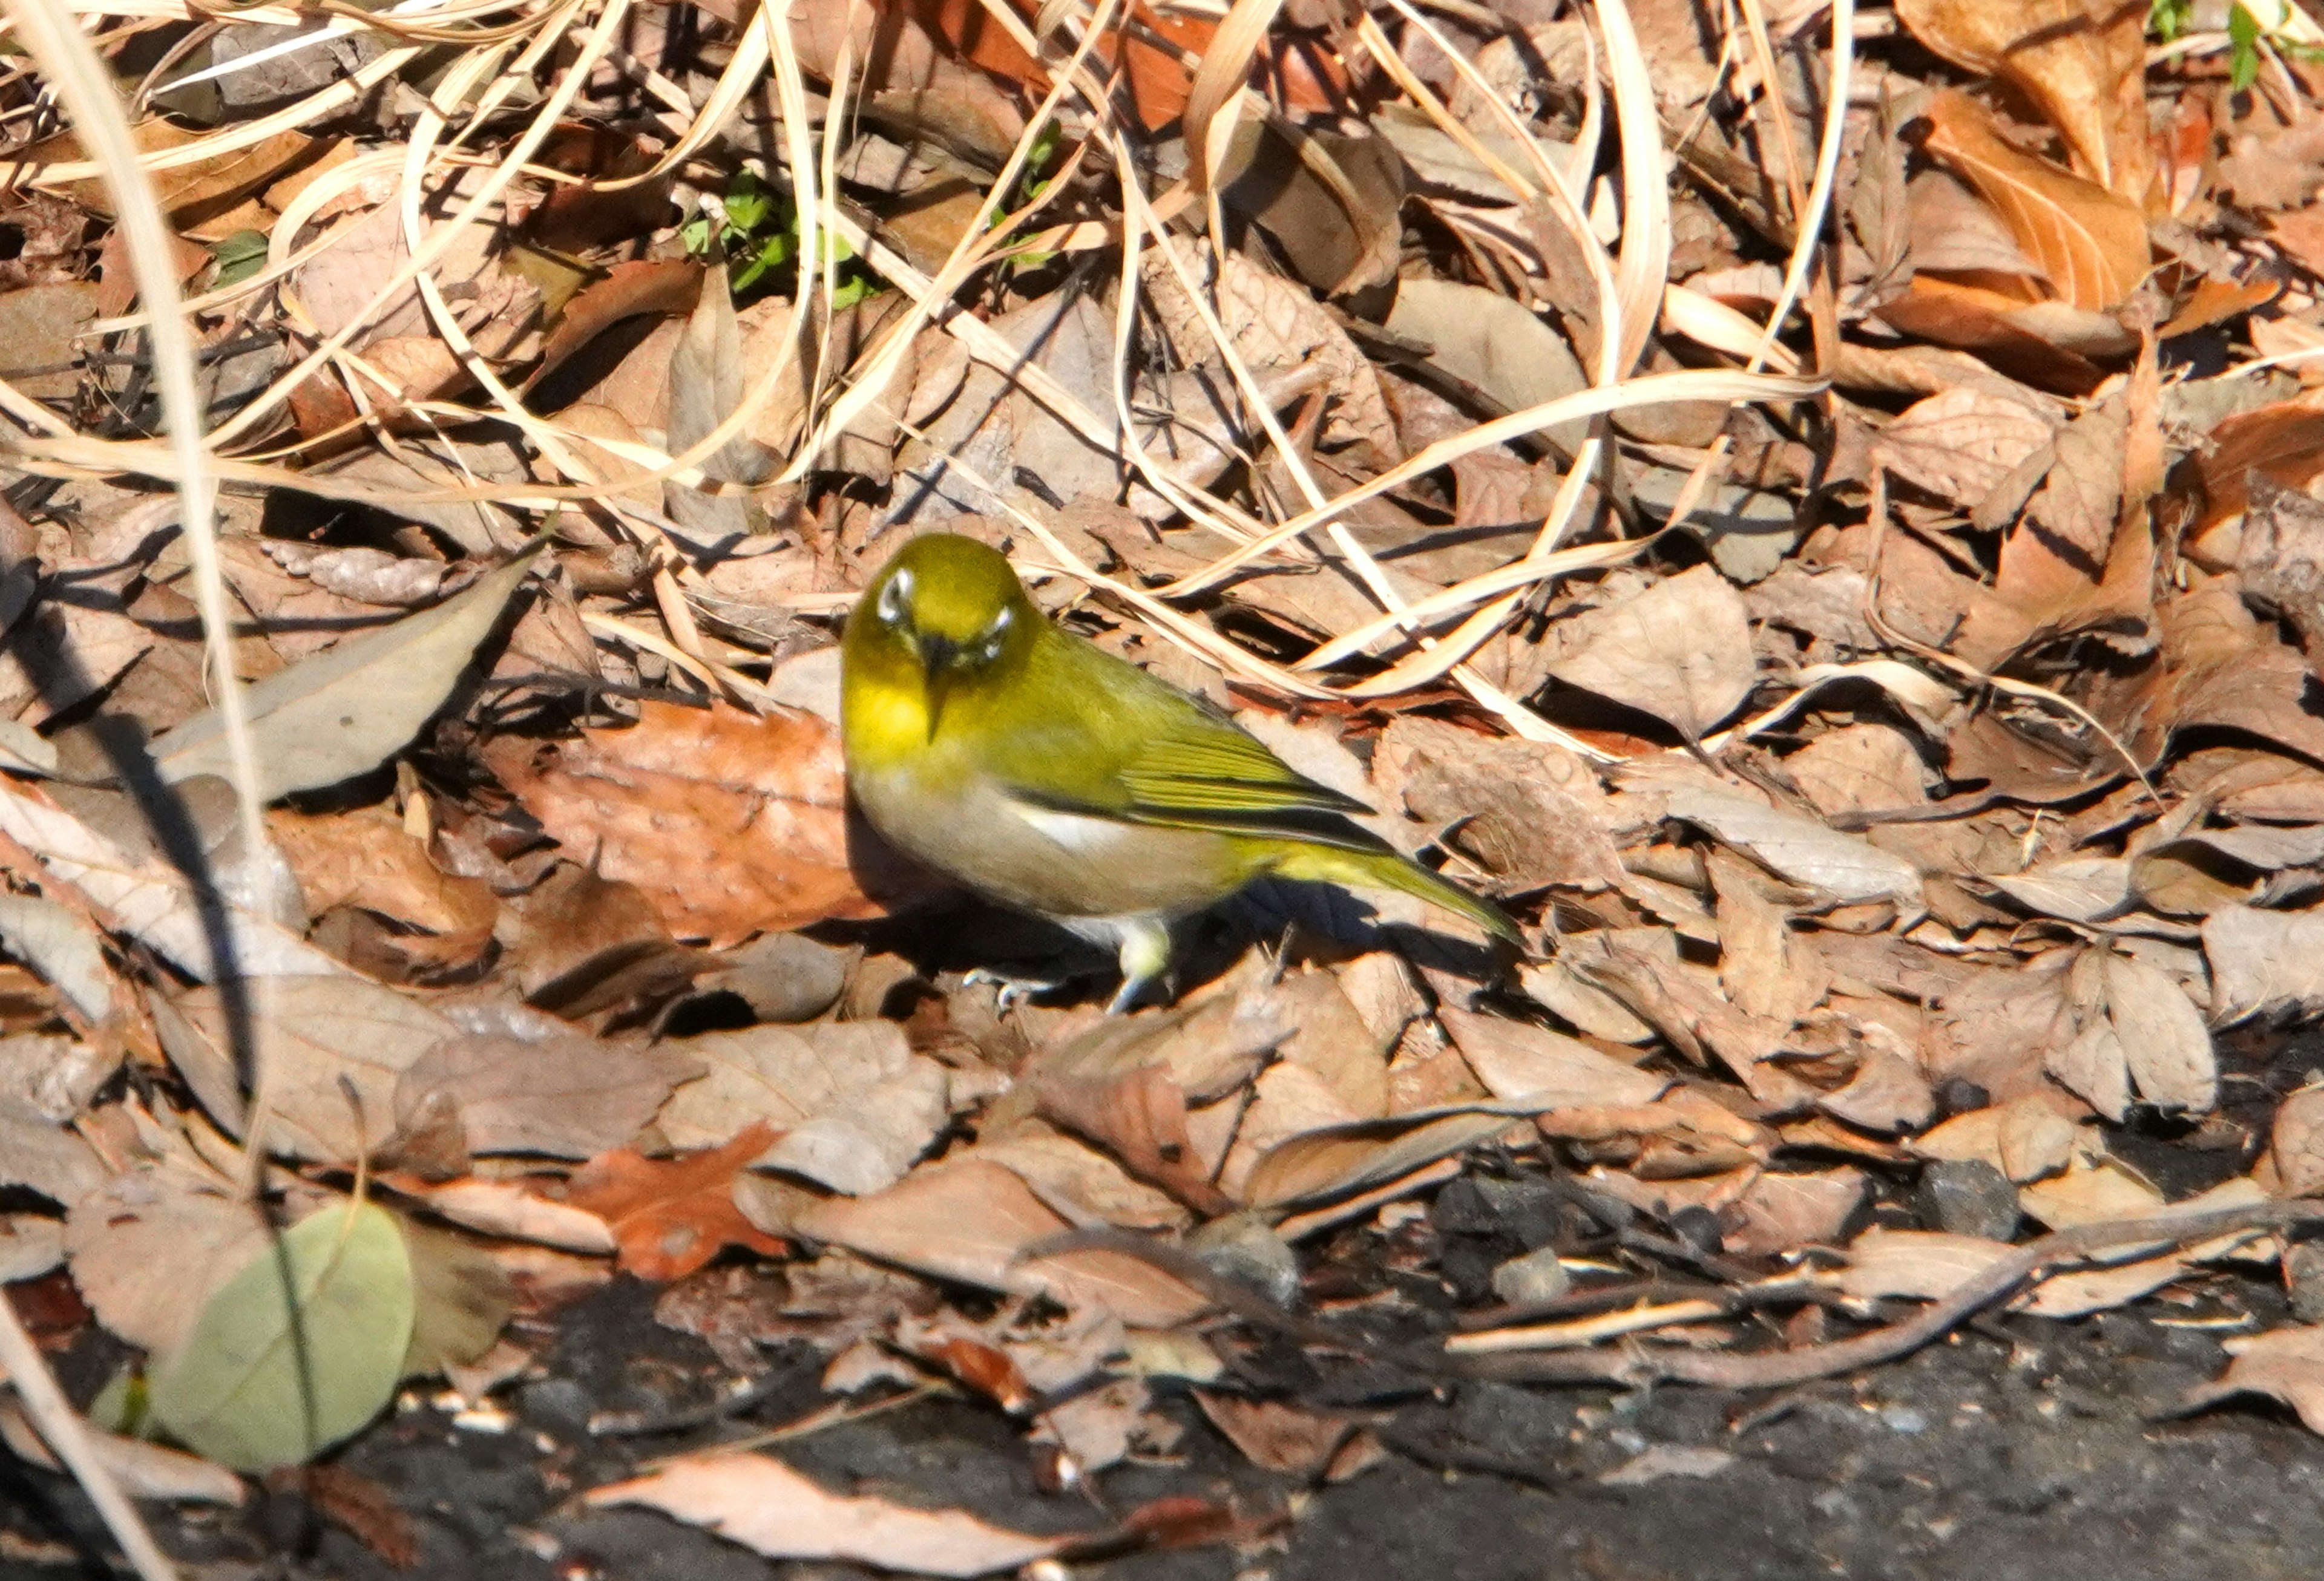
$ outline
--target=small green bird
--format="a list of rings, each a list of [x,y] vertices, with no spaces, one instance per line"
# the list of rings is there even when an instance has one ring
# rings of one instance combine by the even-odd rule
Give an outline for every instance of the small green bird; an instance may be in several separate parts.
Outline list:
[[[1111,1009],[1125,1010],[1170,964],[1173,924],[1266,876],[1403,891],[1457,915],[1522,949],[1518,931],[1502,912],[1422,867],[1345,816],[1365,805],[1296,772],[1256,739],[1204,703],[1044,619],[1001,554],[964,536],[932,533],[903,547],[868,587],[847,621],[843,651],[842,720],[848,782],[858,805],[882,836],[914,859],[991,900],[1050,919],[1084,938],[1117,948],[1123,983]]]

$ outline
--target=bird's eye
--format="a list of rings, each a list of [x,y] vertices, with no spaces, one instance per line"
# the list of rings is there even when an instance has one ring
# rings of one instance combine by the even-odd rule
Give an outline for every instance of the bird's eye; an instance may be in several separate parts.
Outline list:
[[[876,615],[884,623],[893,626],[907,623],[908,604],[913,593],[913,575],[908,570],[899,570],[890,580],[881,591],[875,607]]]

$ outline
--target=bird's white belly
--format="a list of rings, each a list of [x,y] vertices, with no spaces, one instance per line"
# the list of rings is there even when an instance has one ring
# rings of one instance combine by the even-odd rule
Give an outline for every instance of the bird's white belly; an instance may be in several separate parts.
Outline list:
[[[937,793],[919,775],[857,775],[851,782],[860,806],[885,838],[926,865],[999,902],[1060,919],[1185,915],[1222,897],[1240,881],[1230,842],[1214,834],[1139,825],[1028,804],[986,783],[963,795],[956,789]]]

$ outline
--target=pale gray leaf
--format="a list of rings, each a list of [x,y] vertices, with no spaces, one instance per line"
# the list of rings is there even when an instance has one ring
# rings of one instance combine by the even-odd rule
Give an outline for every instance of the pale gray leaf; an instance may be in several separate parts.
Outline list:
[[[55,902],[30,896],[0,896],[0,945],[55,988],[91,1024],[105,1019],[112,1007],[112,975],[104,960],[96,930],[81,915]]]
[[[536,544],[438,606],[346,641],[247,687],[245,698],[263,800],[330,786],[373,769],[410,741],[449,697],[511,596],[528,573]],[[231,766],[219,715],[213,708],[154,740],[152,752],[165,779],[173,783],[204,773],[231,778]]]
[[[1480,287],[1422,278],[1399,280],[1397,299],[1386,324],[1389,331],[1429,345],[1433,364],[1479,390],[1509,411],[1525,409],[1584,390],[1589,381],[1565,337],[1517,299]],[[1571,454],[1588,435],[1586,419],[1540,430],[1553,443]]]
[[[704,1073],[703,1064],[660,1048],[630,1047],[565,1032],[537,1041],[507,1035],[471,1034],[449,1038],[429,1050],[400,1074],[393,1092],[398,1122],[409,1122],[430,1094],[444,1093],[456,1102],[472,1154],[526,1153],[582,1160],[628,1143],[648,1123],[678,1084]]]
[[[2225,1026],[2259,1015],[2311,1016],[2324,1012],[2324,909],[2287,912],[2234,905],[2213,911],[2201,924],[2201,936],[2213,982],[2212,1022]]]
[[[273,1108],[265,1136],[270,1148],[310,1161],[345,1163],[386,1140],[396,1128],[394,1096],[401,1074],[457,1030],[454,1023],[415,997],[348,971],[333,978],[289,978],[263,985],[254,998],[264,1052],[273,1081]],[[239,1136],[245,1118],[238,1073],[217,992],[198,988],[171,1000],[155,995],[152,1008],[165,1051],[215,1120]],[[354,1086],[361,1113],[352,1112],[341,1080]]]
[[[1562,648],[1545,666],[1558,680],[1659,718],[1697,738],[1731,715],[1749,694],[1757,676],[1747,609],[1739,593],[1714,568],[1699,566],[1656,583],[1627,602],[1583,613],[1554,629]]]
[[[203,981],[215,980],[214,928],[223,925],[232,941],[234,963],[243,974],[254,976],[345,975],[346,966],[281,927],[236,908],[226,907],[221,915],[206,916],[186,878],[159,861],[133,857],[67,812],[0,787],[0,832],[32,850],[49,872],[79,889],[112,915],[118,931],[143,942],[183,971]]]
[[[1782,878],[1826,896],[1835,905],[1889,899],[1912,915],[1922,910],[1922,878],[1912,863],[1855,835],[1834,830],[1805,816],[1711,783],[1687,783],[1670,789],[1665,805],[1669,816],[1700,826],[1728,845],[1745,852]]]

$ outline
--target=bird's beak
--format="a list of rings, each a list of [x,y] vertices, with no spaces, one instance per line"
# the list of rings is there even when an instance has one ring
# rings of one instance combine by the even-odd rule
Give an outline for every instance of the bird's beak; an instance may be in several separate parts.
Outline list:
[[[946,696],[953,678],[954,644],[944,637],[922,634],[918,637],[918,653],[922,662],[927,736],[931,741],[936,733]]]

